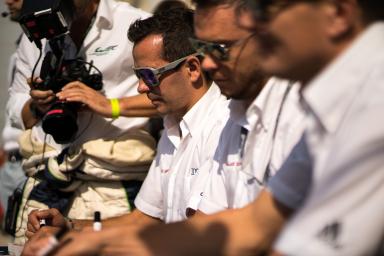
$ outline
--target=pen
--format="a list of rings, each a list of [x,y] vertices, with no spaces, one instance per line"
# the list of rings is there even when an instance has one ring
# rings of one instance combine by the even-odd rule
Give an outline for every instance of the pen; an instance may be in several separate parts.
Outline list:
[[[101,217],[101,213],[99,211],[95,211],[94,214],[93,230],[96,231],[100,231],[102,228]]]

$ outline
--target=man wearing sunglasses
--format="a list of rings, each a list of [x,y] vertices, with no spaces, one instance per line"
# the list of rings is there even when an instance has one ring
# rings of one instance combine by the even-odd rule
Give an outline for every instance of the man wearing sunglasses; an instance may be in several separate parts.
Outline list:
[[[127,242],[121,234],[124,233],[124,225],[133,224],[140,226],[162,222],[173,222],[183,220],[190,216],[193,212],[189,205],[196,205],[193,191],[201,191],[205,182],[201,175],[206,176],[200,167],[212,159],[222,130],[228,119],[228,100],[221,93],[218,87],[207,78],[201,68],[201,55],[195,52],[188,39],[193,35],[193,12],[187,9],[172,9],[143,20],[139,20],[132,24],[128,33],[128,37],[134,44],[133,51],[134,65],[133,69],[139,80],[138,91],[147,95],[160,114],[164,115],[164,123],[165,129],[158,145],[157,154],[141,189],[135,200],[136,209],[131,214],[121,217],[104,221],[104,230],[95,234],[88,232],[76,235],[75,243],[71,243],[60,252],[64,255],[79,253],[79,248],[84,250],[84,244],[89,244],[88,250],[101,250],[118,241],[123,244]],[[54,210],[40,212],[30,217],[30,224],[39,227],[37,220],[43,217],[52,217]],[[74,228],[91,223],[72,220]],[[30,243],[29,252],[37,248]],[[61,216],[56,216],[55,221],[59,220]],[[60,223],[66,224],[61,217]],[[206,167],[204,171],[210,171]]]
[[[190,39],[196,50],[204,54],[203,68],[208,72],[221,89],[224,94],[233,99],[230,105],[231,113],[231,118],[223,133],[219,146],[219,150],[214,160],[216,164],[211,172],[210,181],[205,189],[203,198],[199,206],[200,211],[209,214],[228,209],[243,207],[254,200],[260,192],[270,177],[274,175],[301,136],[303,129],[302,120],[304,115],[298,105],[298,85],[287,81],[268,77],[260,72],[260,60],[254,56],[258,49],[254,33],[244,28],[237,23],[237,8],[243,3],[237,0],[209,1],[195,1],[196,6],[195,25],[197,39]]]

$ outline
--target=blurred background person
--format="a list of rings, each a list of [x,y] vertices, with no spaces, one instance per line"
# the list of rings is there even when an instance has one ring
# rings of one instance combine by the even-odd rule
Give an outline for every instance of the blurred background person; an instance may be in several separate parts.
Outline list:
[[[68,12],[69,32],[65,37],[62,49],[65,60],[80,58],[96,67],[102,75],[103,91],[96,91],[96,82],[82,82],[84,73],[67,84],[72,92],[86,98],[97,98],[102,94],[108,98],[109,117],[105,118],[88,109],[74,109],[78,117],[71,122],[66,122],[52,130],[52,135],[46,136],[42,125],[47,119],[47,113],[53,105],[73,106],[70,102],[60,103],[57,99],[52,86],[56,86],[57,80],[50,81],[48,91],[40,87],[45,82],[40,80],[34,81],[34,86],[26,83],[33,74],[32,70],[36,67],[36,77],[42,66],[39,49],[24,36],[21,41],[17,52],[15,76],[10,92],[11,96],[7,107],[13,125],[25,130],[20,138],[20,148],[24,158],[23,167],[29,178],[24,190],[17,226],[16,238],[18,243],[24,243],[27,215],[31,210],[57,206],[64,215],[86,219],[92,219],[95,210],[99,210],[104,218],[124,214],[134,209],[133,200],[147,172],[154,155],[155,143],[153,139],[144,129],[148,119],[138,117],[154,114],[154,107],[145,95],[137,95],[136,85],[138,81],[130,67],[134,64],[131,53],[132,44],[125,39],[126,32],[130,24],[129,20],[133,21],[141,17],[148,17],[148,13],[124,3],[111,0],[75,0],[62,3],[73,12]],[[131,97],[131,101],[136,103],[129,118],[121,117],[119,97]],[[43,41],[42,51],[49,52],[51,48]],[[68,134],[71,128],[70,124],[78,127]],[[63,140],[59,139],[64,134],[71,135]],[[47,127],[58,124],[58,118]]]
[[[11,126],[11,122],[6,112],[5,115],[5,125],[2,131],[2,141],[5,154],[5,161],[0,170],[0,203],[3,206],[5,213],[8,208],[8,199],[17,187],[22,191],[22,187],[26,179],[26,175],[25,175],[21,165],[22,157],[19,151],[18,138],[23,130]],[[19,20],[23,0],[7,0],[4,1],[8,8],[8,16],[11,21],[16,22]],[[3,91],[7,93],[1,95],[7,95],[7,99],[9,99],[8,89],[11,85],[13,80],[15,67],[16,53],[13,53],[10,59],[8,68],[7,83]],[[18,46],[21,36],[16,40],[16,47]],[[18,201],[13,204],[9,207],[17,207]],[[9,223],[6,224],[5,228],[9,231]]]
[[[104,220],[104,229],[95,236],[88,233],[74,234],[76,243],[67,247],[74,251],[65,253],[71,254],[78,249],[77,244],[83,249],[85,243],[93,244],[87,250],[97,250],[116,239],[120,239],[125,226],[142,226],[162,222],[168,223],[183,220],[191,216],[188,206],[193,199],[193,191],[205,185],[198,180],[201,175],[208,176],[202,166],[212,160],[222,129],[228,120],[228,101],[215,84],[205,76],[200,63],[202,56],[196,53],[188,39],[193,36],[193,12],[185,8],[173,8],[156,14],[148,19],[137,21],[131,25],[128,35],[130,40],[134,42],[133,55],[135,62],[135,69],[140,79],[138,90],[150,98],[158,110],[164,117],[165,130],[158,145],[156,157],[135,201],[136,209],[133,213],[117,218]],[[40,218],[51,219],[55,223],[64,223],[63,219],[59,221],[52,208],[49,215],[47,211],[32,212],[29,217],[28,231],[35,227],[38,231]],[[150,72],[151,68],[165,71],[158,75],[158,80],[154,79]],[[79,225],[81,220],[72,220],[75,230]],[[111,236],[112,232],[107,228],[115,228],[114,232],[116,236]],[[35,236],[40,236],[44,229]],[[30,242],[34,243],[34,236]]]

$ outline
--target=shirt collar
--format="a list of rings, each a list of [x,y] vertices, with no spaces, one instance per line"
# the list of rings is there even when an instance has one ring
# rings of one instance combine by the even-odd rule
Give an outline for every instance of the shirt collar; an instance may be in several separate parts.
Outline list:
[[[99,29],[103,28],[110,29],[113,27],[113,14],[115,7],[116,9],[117,4],[115,1],[109,0],[100,0],[95,20],[95,24]]]
[[[304,104],[308,107],[310,112],[321,124],[324,129],[331,133],[337,129],[354,98],[358,96],[360,90],[365,84],[367,68],[373,67],[373,63],[377,54],[381,52],[384,41],[382,36],[384,33],[384,23],[380,22],[370,26],[350,47],[327,68],[316,77],[303,91],[303,98]]]
[[[178,123],[176,121],[173,117],[169,115],[165,116],[164,121],[164,125],[168,132],[175,130],[180,128],[181,134],[183,138],[189,134],[193,137],[198,135],[200,131],[204,129],[201,125],[205,123],[204,119],[209,118],[207,114],[209,112],[209,108],[213,107],[212,100],[221,97],[221,93],[219,88],[213,83],[208,90],[198,102],[194,104],[194,106],[183,116],[182,120]]]
[[[258,124],[265,128],[266,126],[267,120],[265,119],[267,115],[264,113],[270,100],[271,100],[270,96],[272,92],[273,87],[279,80],[275,78],[270,78],[260,93],[254,100],[248,108],[245,107],[245,102],[241,100],[234,100],[233,98],[229,106],[230,110],[230,118],[237,124],[243,127],[249,131],[253,130],[254,127]]]

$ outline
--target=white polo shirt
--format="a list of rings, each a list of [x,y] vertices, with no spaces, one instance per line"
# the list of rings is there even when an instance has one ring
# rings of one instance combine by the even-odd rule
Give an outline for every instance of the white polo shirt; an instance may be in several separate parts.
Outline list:
[[[171,116],[167,116],[164,122],[165,126],[165,130],[159,142],[158,149],[156,157],[142,186],[140,191],[135,200],[135,204],[138,209],[144,213],[153,217],[161,219],[166,222],[170,222],[179,221],[187,218],[186,211],[193,191],[202,185],[197,182],[197,178],[201,173],[200,167],[206,162],[211,160],[217,146],[221,132],[228,119],[229,114],[228,105],[228,101],[221,93],[217,86],[214,83],[205,94],[185,115],[182,120],[178,123],[173,120]]]
[[[244,206],[255,199],[269,176],[274,174],[290,151],[299,139],[304,128],[302,122],[304,115],[299,105],[298,86],[287,81],[271,78],[253,103],[245,110],[243,102],[233,100],[230,105],[231,113],[231,118],[224,131],[212,164],[212,170],[201,201],[198,208],[203,212],[209,214],[229,208],[239,208]]]
[[[310,192],[303,206],[289,222],[276,244],[276,249],[287,255],[383,255],[384,229],[384,86],[384,23],[380,22],[371,26],[339,57],[305,89],[303,97],[309,110],[306,140],[309,151],[313,157],[313,178]]]
[[[100,2],[95,20],[84,40],[82,47],[77,54],[77,56],[82,57],[88,62],[93,61],[93,64],[103,73],[103,91],[108,98],[118,98],[129,96],[137,95],[137,87],[138,81],[132,70],[133,62],[132,53],[133,43],[128,40],[127,33],[129,27],[131,23],[140,18],[147,18],[149,14],[141,10],[135,8],[126,3],[112,0],[104,0]],[[7,110],[13,127],[24,129],[21,111],[29,97],[30,88],[27,83],[27,78],[31,77],[33,68],[38,59],[39,53],[38,48],[32,43],[31,43],[24,34],[21,41],[16,54],[16,66],[14,78],[10,92],[10,99],[7,105]],[[78,124],[79,126],[77,138],[73,144],[80,145],[85,142],[93,139],[106,138],[113,138],[123,133],[128,129],[143,126],[146,122],[148,118],[131,118],[121,117],[117,119],[105,118],[87,111],[82,111],[78,113]],[[33,135],[36,140],[44,141],[44,133],[39,122],[33,127]],[[66,58],[76,58],[76,50],[73,45],[67,43]],[[47,140],[48,144],[60,151],[63,146],[56,144],[52,137],[48,135]],[[37,66],[34,77],[39,76],[43,57]],[[43,52],[49,51],[49,46],[44,39],[43,44]]]

